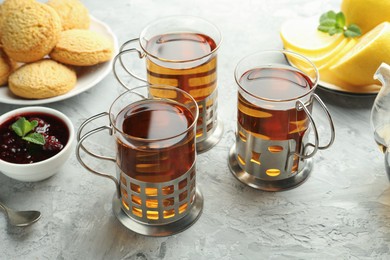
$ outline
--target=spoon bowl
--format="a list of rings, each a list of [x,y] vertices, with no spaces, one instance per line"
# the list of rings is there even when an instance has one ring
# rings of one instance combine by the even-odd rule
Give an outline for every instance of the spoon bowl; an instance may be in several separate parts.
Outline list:
[[[0,201],[0,208],[3,209],[7,216],[10,224],[14,226],[23,227],[28,226],[34,223],[40,219],[41,215],[42,214],[38,211],[30,210],[32,211],[16,211],[6,206],[2,203]]]

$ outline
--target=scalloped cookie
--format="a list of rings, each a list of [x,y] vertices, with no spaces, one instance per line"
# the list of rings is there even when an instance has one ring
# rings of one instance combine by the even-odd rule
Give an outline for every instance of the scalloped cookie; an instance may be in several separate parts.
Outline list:
[[[113,43],[109,39],[98,33],[93,31],[78,29],[69,30],[61,32],[59,40],[50,55],[51,58],[65,64],[80,66],[90,66],[110,60],[113,55]]]
[[[57,11],[61,19],[62,25],[63,30],[76,29],[88,29],[90,25],[90,19],[89,12],[85,6],[78,0],[50,0],[46,3]]]
[[[22,0],[14,7],[8,7],[11,9],[7,10],[3,5],[3,12],[5,12],[5,16],[2,23],[2,42],[4,50],[10,58],[16,61],[26,63],[36,61],[41,59],[50,52],[57,42],[62,27],[60,18],[56,11],[48,5],[34,1],[26,0]]]
[[[77,79],[76,72],[72,69],[55,61],[47,59],[24,65],[11,74],[8,81],[9,88],[11,92],[20,97],[31,99],[39,99],[52,97],[64,94],[72,89],[76,85]]]

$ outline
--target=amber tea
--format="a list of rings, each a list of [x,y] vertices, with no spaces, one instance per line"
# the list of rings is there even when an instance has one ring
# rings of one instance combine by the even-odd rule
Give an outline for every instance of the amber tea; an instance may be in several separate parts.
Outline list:
[[[213,39],[207,35],[196,33],[187,32],[185,33],[173,33],[154,36],[150,39],[146,45],[146,49],[151,55],[159,57],[159,60],[169,61],[163,64],[159,64],[158,60],[146,59],[147,75],[148,82],[152,84],[159,84],[173,86],[180,88],[188,93],[198,102],[203,100],[210,96],[216,89],[217,85],[217,54],[209,55],[216,49],[217,45]],[[214,99],[210,99],[209,103],[206,108],[199,105],[200,115],[206,110],[214,105]],[[214,116],[209,114],[208,118],[199,117],[196,125],[201,126],[204,120],[208,120]],[[188,62],[194,60],[208,56],[207,59],[203,64],[194,63]],[[202,136],[202,129],[198,127],[197,137]],[[213,122],[209,122],[207,128],[213,128]]]
[[[202,100],[209,96],[216,88],[217,76],[216,69],[217,59],[216,54],[212,56],[204,63],[194,67],[185,67],[179,61],[188,61],[195,60],[208,55],[216,48],[216,44],[213,39],[206,35],[193,33],[174,33],[170,34],[158,35],[148,41],[146,48],[151,55],[158,56],[161,60],[172,61],[169,67],[166,63],[162,66],[147,58],[147,74],[148,82],[152,84],[158,84],[178,87],[193,96],[196,101]]]
[[[154,100],[147,100],[134,103],[125,108],[117,115],[116,127],[135,141],[128,142],[126,138],[118,139],[117,150],[117,157],[118,165],[122,172],[137,180],[151,183],[164,182],[176,179],[188,171],[195,161],[195,140],[193,132],[187,130],[194,120],[192,113],[183,105],[168,101]],[[138,139],[151,140],[141,147],[135,147],[134,143]],[[155,142],[152,140],[159,140]]]
[[[136,180],[149,183],[155,183],[168,182],[176,179],[190,170],[195,161],[195,135],[193,131],[186,131],[194,122],[193,114],[184,106],[173,101],[151,100],[139,101],[130,105],[125,108],[118,114],[115,126],[130,138],[117,138],[117,164],[120,169],[122,183],[126,183],[123,174],[125,174]],[[147,199],[146,206],[150,208],[158,208],[158,202],[153,199]],[[145,194],[149,196],[157,196],[157,189],[153,188],[146,188]],[[162,201],[165,207],[174,205],[174,197]],[[141,198],[132,194],[132,202],[141,205]],[[140,187],[131,183],[130,189],[138,193],[141,193]],[[148,218],[153,219],[158,217],[157,211],[149,211]],[[164,194],[169,194],[173,192],[174,187],[167,187],[162,189]],[[135,215],[142,216],[142,209],[135,207],[132,210]],[[179,209],[179,214],[186,209],[188,205],[185,202]],[[188,193],[186,192],[180,195],[179,200],[181,201],[188,197]],[[180,183],[178,188],[181,189],[188,183],[185,181]],[[145,143],[139,147],[137,139]],[[123,199],[124,206],[129,207]],[[122,193],[127,194],[124,189]]]
[[[284,109],[279,106],[275,109],[258,104],[256,100],[244,97],[250,97],[239,92],[238,99],[238,124],[253,135],[264,140],[285,140],[294,139],[296,142],[296,153],[299,154],[303,136],[308,127],[309,123],[306,112],[302,110],[298,111],[295,107],[287,107]],[[291,100],[300,97],[310,91],[313,86],[312,82],[307,76],[296,70],[280,68],[257,68],[244,73],[240,79],[240,84],[246,92],[253,96],[269,100]],[[293,171],[297,171],[298,159],[296,155],[294,159]],[[311,110],[312,104],[309,104],[307,109]]]

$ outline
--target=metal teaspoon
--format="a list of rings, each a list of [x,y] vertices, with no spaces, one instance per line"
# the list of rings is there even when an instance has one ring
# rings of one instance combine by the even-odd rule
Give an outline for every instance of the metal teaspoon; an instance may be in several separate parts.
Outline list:
[[[6,206],[2,203],[0,201],[0,209],[3,209],[7,216],[10,224],[15,226],[22,227],[30,225],[34,223],[40,219],[41,215],[42,214],[38,211],[16,211]]]

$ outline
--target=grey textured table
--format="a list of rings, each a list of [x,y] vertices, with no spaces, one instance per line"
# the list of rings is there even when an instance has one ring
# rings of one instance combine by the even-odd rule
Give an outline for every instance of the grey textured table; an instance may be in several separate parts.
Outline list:
[[[195,224],[187,230],[174,236],[159,238],[141,236],[125,229],[117,220],[112,211],[111,199],[115,192],[114,186],[110,181],[95,176],[84,170],[73,155],[56,176],[41,182],[29,183],[18,182],[0,174],[0,199],[12,207],[19,209],[36,209],[42,212],[42,219],[28,228],[15,228],[8,225],[5,218],[0,215],[0,259],[265,259],[365,259],[369,258],[390,259],[390,188],[383,165],[383,157],[374,143],[369,123],[369,116],[374,96],[345,96],[318,89],[318,93],[332,113],[336,129],[336,141],[329,150],[321,151],[314,158],[314,168],[310,177],[304,184],[292,190],[275,193],[257,191],[238,182],[229,171],[227,163],[228,150],[234,142],[234,133],[236,126],[236,87],[233,76],[233,70],[238,61],[246,55],[259,50],[283,48],[279,36],[279,28],[282,22],[292,17],[317,14],[332,8],[336,11],[340,1],[281,0],[237,1],[207,0],[191,1],[169,0],[164,1],[138,0],[120,0],[102,1],[84,0],[93,16],[109,25],[117,36],[120,43],[137,36],[145,25],[159,17],[177,14],[190,14],[210,20],[220,28],[224,38],[219,54],[218,74],[219,86],[219,115],[225,125],[225,133],[220,143],[211,150],[198,156],[197,182],[205,198],[203,214]],[[123,90],[110,73],[104,80],[88,91],[69,99],[45,105],[63,111],[72,119],[76,128],[88,117],[99,112],[107,111],[111,102]],[[328,124],[316,106],[314,112],[321,133],[325,134]],[[110,139],[102,137],[97,147],[103,152],[111,151]],[[0,114],[20,106],[0,104]],[[111,165],[100,162],[95,166],[101,169],[113,170]],[[132,81],[133,86],[142,84]]]

